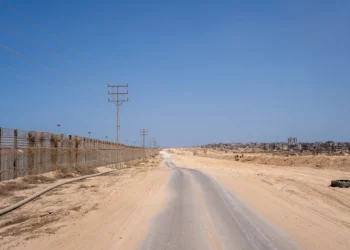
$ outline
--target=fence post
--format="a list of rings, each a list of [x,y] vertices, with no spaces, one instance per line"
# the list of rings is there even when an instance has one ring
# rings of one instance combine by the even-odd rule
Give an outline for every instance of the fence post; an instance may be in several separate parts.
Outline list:
[[[39,149],[36,150],[38,162],[36,165],[37,165],[36,172],[36,174],[42,174],[40,173],[45,172],[45,158],[44,141],[44,134],[45,133],[41,132],[39,134]]]
[[[74,160],[75,154],[73,152],[73,148],[75,148],[75,145],[73,145],[75,141],[73,141],[73,137],[72,135],[68,135],[68,143],[67,147],[68,153],[68,167],[71,163],[72,164],[74,168]]]
[[[51,169],[53,170],[57,170],[57,166],[58,150],[58,135],[51,134],[51,142],[50,146],[51,158]]]
[[[33,173],[34,165],[35,161],[34,157],[35,139],[35,132],[28,132],[28,165],[28,169],[29,175],[32,175]]]
[[[99,140],[96,140],[96,165],[94,166],[98,166],[99,164],[99,158],[100,160],[99,153],[99,149],[100,151],[99,146]]]
[[[81,137],[75,136],[75,149],[76,153],[75,156],[76,166],[80,165],[79,164],[79,146],[81,142],[80,138]]]
[[[18,130],[16,129],[14,129],[14,148],[17,149],[18,147]]]
[[[14,155],[13,164],[13,179],[17,178],[17,158],[18,156],[17,151]],[[14,149],[18,149],[18,130],[16,129],[14,129]]]
[[[84,151],[83,149],[84,155],[84,166],[86,166],[86,152],[87,148],[86,150],[87,146],[87,140],[84,136],[83,141],[83,147]]]

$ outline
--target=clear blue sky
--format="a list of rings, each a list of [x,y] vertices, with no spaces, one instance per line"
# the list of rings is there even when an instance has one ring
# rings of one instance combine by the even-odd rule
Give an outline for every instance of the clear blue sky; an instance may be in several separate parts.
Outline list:
[[[19,16],[12,12],[0,0],[0,19],[7,22],[96,76],[92,78],[63,63],[40,48],[31,46],[5,32],[0,22],[0,44],[4,45],[70,76],[77,78],[85,84],[78,84],[22,59],[0,48],[0,125],[5,127],[52,132],[57,132],[56,123],[62,123],[62,132],[75,135],[86,135],[89,130],[94,138],[115,138],[115,107],[107,101],[107,83],[122,84],[128,81],[131,102],[122,105],[122,139],[141,144],[140,127],[148,128],[151,136],[155,136],[161,146],[186,146],[223,141],[284,141],[290,136],[296,136],[301,141],[322,141],[327,140],[350,141],[350,2],[346,0],[301,0],[193,1],[144,1],[88,0],[82,1],[8,0],[13,6],[68,45],[73,50],[87,58],[86,62],[44,35]],[[10,65],[27,77],[19,77],[14,69],[1,69]]]

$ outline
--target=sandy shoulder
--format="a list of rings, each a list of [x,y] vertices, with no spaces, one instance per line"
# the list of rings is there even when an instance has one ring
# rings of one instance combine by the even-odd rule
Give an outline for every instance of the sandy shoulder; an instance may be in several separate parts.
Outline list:
[[[305,249],[319,249],[323,250],[336,249],[348,250],[350,243],[350,189],[329,188],[330,180],[349,176],[349,172],[344,172],[331,169],[319,169],[304,167],[283,167],[255,164],[240,163],[233,161],[195,156],[187,151],[175,150],[173,156],[177,165],[184,167],[201,169],[214,176],[224,185],[238,195],[249,205],[289,234],[297,242]]]
[[[135,249],[147,235],[150,219],[167,205],[167,183],[170,170],[161,166],[160,159],[157,166],[147,166],[125,169],[113,174],[89,179],[76,183],[65,185],[46,194],[11,213],[5,215],[0,218],[0,241],[1,249],[83,249]],[[16,222],[11,224],[9,221]]]

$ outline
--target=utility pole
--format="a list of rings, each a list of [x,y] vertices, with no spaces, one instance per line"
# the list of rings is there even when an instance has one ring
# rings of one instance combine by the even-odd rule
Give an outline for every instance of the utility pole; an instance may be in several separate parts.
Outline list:
[[[140,134],[143,138],[143,152],[145,158],[145,149],[146,143],[145,138],[148,134],[148,129],[143,128],[143,129],[140,130]]]
[[[61,124],[57,124],[58,132],[58,134],[60,134],[60,130]]]
[[[110,102],[115,103],[115,104],[117,108],[116,118],[117,122],[116,131],[116,142],[119,143],[120,141],[120,107],[124,102],[128,102],[128,98],[126,99],[121,99],[120,96],[127,95],[128,95],[128,91],[124,92],[119,92],[119,88],[128,88],[128,84],[126,85],[109,85],[108,83],[108,88],[110,88],[112,89],[111,93],[109,90],[107,94],[112,96],[112,100],[108,98],[108,102]]]

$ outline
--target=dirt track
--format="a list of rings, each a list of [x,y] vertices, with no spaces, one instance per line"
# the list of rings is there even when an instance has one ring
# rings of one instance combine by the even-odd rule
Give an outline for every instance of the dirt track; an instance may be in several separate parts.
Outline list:
[[[173,196],[169,205],[164,212],[154,218],[153,223],[147,238],[141,245],[141,249],[168,249],[172,250],[185,249],[243,249],[266,250],[274,249],[285,250],[292,250],[301,249],[287,235],[253,211],[238,197],[233,193],[229,191],[214,178],[204,172],[195,169],[181,168],[175,165],[171,157],[168,157],[166,164],[172,171],[170,179],[170,186],[172,190]]]
[[[284,235],[283,231],[288,234],[277,238],[285,243],[294,241],[304,249],[321,250],[335,249],[346,250],[350,244],[350,189],[338,189],[328,187],[330,180],[349,176],[349,172],[343,172],[332,169],[320,169],[305,167],[283,167],[236,162],[231,160],[218,159],[199,156],[194,156],[192,151],[176,149],[171,155],[173,166],[188,168],[183,170],[167,168],[158,160],[159,166],[146,166],[122,170],[117,174],[91,179],[63,187],[48,194],[10,214],[0,217],[0,249],[138,249],[167,249],[163,245],[171,243],[171,249],[232,249],[233,240],[246,249],[254,249],[252,244],[239,235],[239,226],[232,218],[245,217],[232,210],[239,207],[244,203],[258,219],[252,224],[264,229],[264,239],[274,235]],[[226,200],[216,199],[231,191],[233,196],[229,195],[225,203],[229,204],[233,199],[243,200],[231,208],[218,204]],[[256,249],[270,249],[268,244],[263,243]],[[19,197],[29,191],[24,190],[16,193]],[[207,181],[207,177],[216,179],[213,183]],[[253,232],[248,223],[244,228]],[[272,221],[272,231],[266,230]],[[276,240],[272,242],[281,250]],[[221,193],[221,187],[228,191]],[[259,237],[252,242],[259,242]]]

